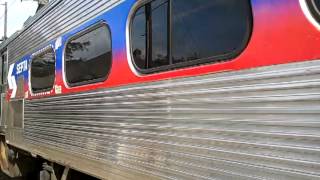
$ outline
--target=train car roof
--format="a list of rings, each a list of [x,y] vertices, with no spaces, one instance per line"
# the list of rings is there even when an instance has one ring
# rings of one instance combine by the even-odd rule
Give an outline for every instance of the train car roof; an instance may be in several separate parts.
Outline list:
[[[7,39],[0,44],[0,51],[1,51],[7,47],[8,45],[9,44],[16,39],[19,35],[25,31],[33,24],[40,19],[46,14],[53,9],[56,5],[62,1],[63,0],[50,0],[48,4],[42,8],[33,16],[29,18],[25,21],[22,29],[17,31],[13,34]]]

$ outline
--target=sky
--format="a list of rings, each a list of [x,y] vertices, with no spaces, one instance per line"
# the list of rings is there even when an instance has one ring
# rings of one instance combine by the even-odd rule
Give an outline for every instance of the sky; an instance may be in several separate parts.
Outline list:
[[[8,29],[7,31],[8,37],[18,30],[22,29],[23,25],[23,24],[29,17],[34,15],[36,11],[37,7],[37,2],[30,0],[26,0],[22,2],[20,1],[22,0],[0,0],[0,4],[2,4],[5,2],[9,3],[8,4]],[[0,6],[0,37],[3,37],[4,33],[4,6]]]

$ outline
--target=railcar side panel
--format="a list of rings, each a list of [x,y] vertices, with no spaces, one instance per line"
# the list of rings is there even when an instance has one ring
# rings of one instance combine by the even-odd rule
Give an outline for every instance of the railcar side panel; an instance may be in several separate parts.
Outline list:
[[[306,17],[299,1],[283,0],[251,0],[253,26],[249,42],[243,52],[235,58],[227,61],[199,65],[149,74],[141,74],[133,67],[130,49],[130,24],[135,8],[142,2],[137,0],[111,1],[64,1],[57,3],[53,9],[33,24],[9,45],[10,70],[8,78],[9,86],[7,97],[9,104],[17,100],[22,100],[24,104],[23,128],[8,127],[7,139],[10,144],[57,162],[102,178],[133,179],[210,179],[214,177],[224,179],[319,179],[320,158],[319,129],[319,84],[320,32]],[[107,79],[103,82],[75,87],[68,87],[65,78],[65,50],[67,41],[80,32],[100,22],[107,24],[110,29],[112,46],[112,67]],[[32,93],[30,85],[30,65],[33,55],[50,45],[55,51],[55,80],[53,89],[48,92]]]

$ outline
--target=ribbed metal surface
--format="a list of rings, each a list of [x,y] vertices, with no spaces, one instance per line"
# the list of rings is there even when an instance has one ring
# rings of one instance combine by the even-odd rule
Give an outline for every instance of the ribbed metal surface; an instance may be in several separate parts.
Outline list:
[[[109,8],[110,8],[123,1],[121,0],[61,0],[54,0],[45,10],[35,17],[34,21],[28,23],[27,27],[23,30],[21,34],[16,37],[8,46],[9,52],[9,64],[10,64],[18,60],[27,54],[30,53],[41,46],[45,42],[52,40],[67,32],[92,18],[100,14]]]
[[[320,60],[311,62],[276,66],[235,72],[230,72],[205,76],[163,81],[126,87],[122,87],[78,94],[36,100],[26,101],[25,114],[25,137],[29,143],[62,149],[110,163],[169,179],[320,179]]]

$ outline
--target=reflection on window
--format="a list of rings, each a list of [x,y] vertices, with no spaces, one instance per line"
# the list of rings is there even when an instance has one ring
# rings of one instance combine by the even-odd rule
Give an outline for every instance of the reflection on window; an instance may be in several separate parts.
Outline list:
[[[189,61],[197,59],[205,58],[227,54],[241,47],[244,37],[245,39],[248,25],[248,3],[243,3],[246,1],[240,0],[190,0],[187,4],[185,0],[172,0],[173,16],[173,45],[172,56],[174,63]]]
[[[152,35],[150,39],[151,43],[150,44],[152,57],[149,65],[148,68],[153,68],[169,64],[169,62],[167,50],[167,36],[168,32],[167,34],[168,27],[167,29],[168,19],[167,15],[168,7],[168,1],[166,0],[156,0],[158,1],[153,1],[150,6],[145,6],[148,8],[148,12],[150,13],[151,28],[151,33]]]
[[[102,25],[73,38],[67,43],[65,53],[65,65],[66,77],[67,81],[71,86],[88,84],[98,82],[104,81],[110,69],[112,56],[111,51],[111,41],[109,29],[104,25]]]
[[[141,8],[136,12],[135,19],[133,20],[133,24],[132,28],[134,29],[132,32],[132,41],[137,42],[132,45],[133,52],[133,56],[136,61],[135,61],[137,66],[142,69],[147,68],[146,59],[146,31],[146,25],[145,8]]]
[[[35,92],[41,92],[50,90],[53,88],[55,77],[55,55],[54,50],[50,47],[40,54],[37,55],[32,58],[31,63],[31,83],[32,91]]]
[[[183,0],[154,0],[140,7],[136,12],[132,22],[131,37],[133,57],[135,63],[137,67],[143,70],[154,69],[161,67],[168,67],[167,69],[173,68],[189,62],[195,62],[190,65],[202,62],[215,62],[221,60],[233,58],[241,52],[249,38],[249,34],[251,30],[252,12],[251,14],[250,0],[191,0],[187,1]]]
[[[168,22],[168,0],[157,0],[159,1],[154,1],[138,9],[133,20],[132,31],[132,41],[137,43],[133,43],[132,47],[133,51],[133,56],[135,60],[136,65],[141,69],[149,68],[153,68],[169,64],[168,54],[167,49],[168,51],[167,42],[168,30],[167,26]],[[153,38],[146,39],[147,34]],[[148,57],[145,55],[148,54]],[[149,59],[148,61],[145,59]],[[148,50],[148,52],[145,51]]]

